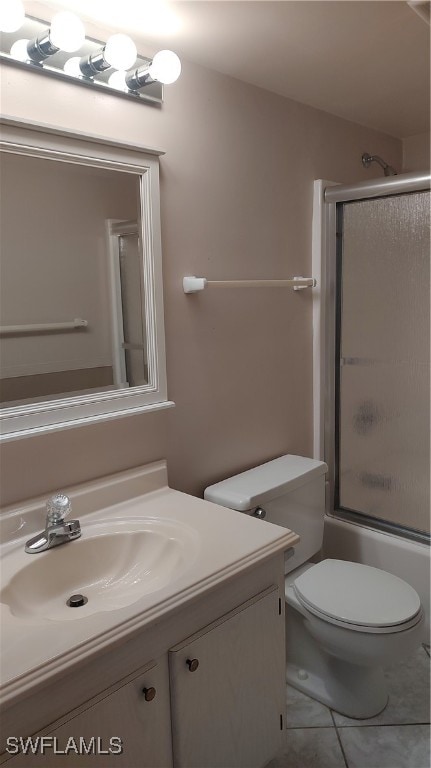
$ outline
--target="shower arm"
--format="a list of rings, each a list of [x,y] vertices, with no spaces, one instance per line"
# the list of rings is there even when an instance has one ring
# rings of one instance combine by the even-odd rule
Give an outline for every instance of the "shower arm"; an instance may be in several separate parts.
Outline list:
[[[372,156],[368,153],[363,153],[362,158],[362,163],[365,168],[368,168],[372,162],[376,162],[380,165],[384,172],[384,175],[387,176],[398,175],[394,168],[385,162],[380,156],[376,155],[372,155]]]

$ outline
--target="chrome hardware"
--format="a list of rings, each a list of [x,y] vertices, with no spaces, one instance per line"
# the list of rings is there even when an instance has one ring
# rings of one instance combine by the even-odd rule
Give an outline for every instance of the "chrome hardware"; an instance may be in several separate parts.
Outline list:
[[[144,695],[145,701],[149,702],[153,700],[155,698],[156,694],[156,690],[153,686],[148,688],[145,687],[141,690]]]
[[[385,176],[391,176],[398,175],[394,168],[385,162],[380,156],[376,155],[371,155],[368,153],[362,153],[362,164],[365,168],[369,168],[372,162],[376,162],[383,170]]]
[[[198,659],[187,659],[186,662],[190,672],[192,672],[196,671],[199,666],[199,662]]]
[[[47,512],[46,527],[62,522],[67,514],[71,511],[71,502],[68,496],[61,493],[57,493],[48,500],[46,506]]]
[[[266,516],[266,510],[259,506],[259,507],[256,508],[252,514],[252,516],[253,516],[259,519],[264,519]]]
[[[42,552],[59,545],[78,538],[82,535],[79,520],[71,520],[66,523],[64,521],[65,516],[71,511],[71,501],[67,495],[59,493],[50,498],[47,503],[47,509],[46,526],[45,530],[28,540],[25,546],[25,552],[30,554]]]

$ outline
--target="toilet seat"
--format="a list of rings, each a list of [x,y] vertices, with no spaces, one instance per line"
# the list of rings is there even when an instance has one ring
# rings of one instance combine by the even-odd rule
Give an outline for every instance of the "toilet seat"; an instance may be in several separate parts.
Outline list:
[[[345,561],[328,559],[312,566],[296,578],[293,584],[294,593],[299,602],[310,612],[326,622],[357,631],[377,633],[399,632],[410,628],[421,620],[422,612],[419,596],[413,588],[401,579],[383,570],[362,564]]]

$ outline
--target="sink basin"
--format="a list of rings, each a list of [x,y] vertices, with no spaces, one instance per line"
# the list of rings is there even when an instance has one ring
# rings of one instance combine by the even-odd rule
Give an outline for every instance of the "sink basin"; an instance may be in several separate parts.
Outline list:
[[[59,621],[80,619],[101,611],[113,611],[132,604],[144,596],[162,589],[192,565],[198,552],[198,536],[194,530],[173,521],[146,518],[142,519],[124,519],[82,524],[82,538],[61,545],[42,553],[29,555],[23,552],[23,546],[16,547],[2,559],[2,581],[4,585],[0,593],[0,602],[6,605],[14,616]],[[67,602],[71,595],[82,594],[88,601],[78,607],[68,607]]]

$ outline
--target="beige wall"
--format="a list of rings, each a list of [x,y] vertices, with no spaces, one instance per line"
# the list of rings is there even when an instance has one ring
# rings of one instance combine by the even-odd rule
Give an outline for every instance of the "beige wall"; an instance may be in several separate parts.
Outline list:
[[[161,110],[7,67],[1,75],[3,113],[165,149],[166,155],[161,160],[161,207],[168,379],[169,397],[176,402],[176,408],[159,414],[142,415],[10,444],[3,449],[3,496],[6,503],[165,456],[168,460],[170,483],[175,488],[199,495],[206,485],[232,473],[286,452],[310,455],[312,448],[312,354],[311,293],[277,289],[208,291],[198,296],[184,296],[181,285],[183,275],[194,274],[216,279],[291,277],[311,273],[312,180],[322,178],[351,183],[371,177],[361,165],[361,155],[366,149],[383,156],[388,163],[401,167],[402,149],[400,141],[186,62],[179,82],[166,89],[166,100]]]
[[[403,172],[416,171],[425,171],[430,169],[430,133],[426,132],[403,139]]]

